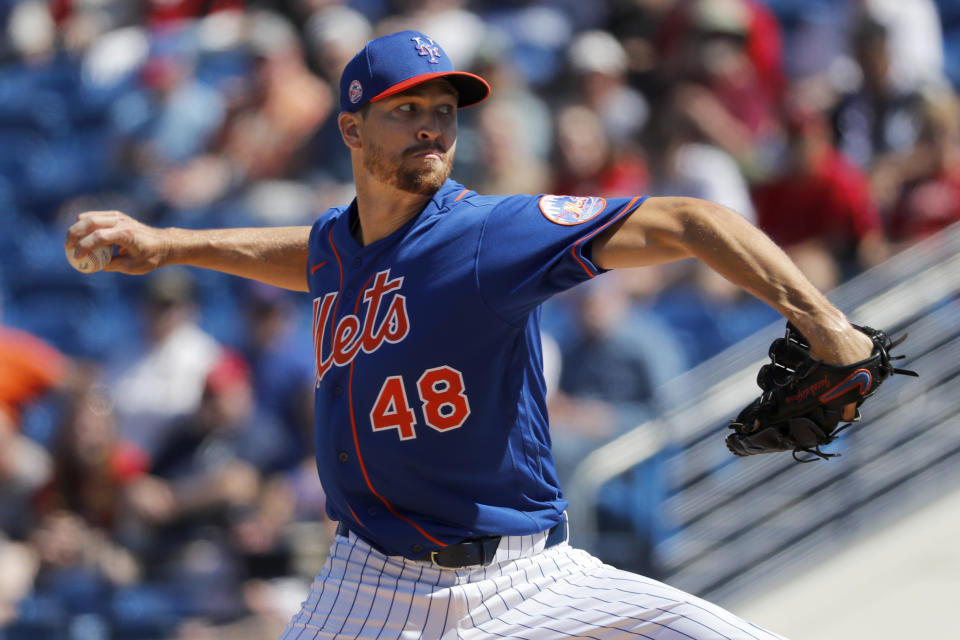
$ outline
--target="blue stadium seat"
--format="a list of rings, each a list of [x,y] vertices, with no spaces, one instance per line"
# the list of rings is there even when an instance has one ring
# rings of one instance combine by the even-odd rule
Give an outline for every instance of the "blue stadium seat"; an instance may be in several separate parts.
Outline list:
[[[954,88],[960,90],[960,0],[936,0],[937,7],[941,22],[944,44],[944,71]]]
[[[18,604],[18,617],[4,630],[6,634],[3,640],[60,640],[65,637],[67,625],[67,614],[62,604],[52,597],[33,593],[29,595]]]
[[[0,246],[0,264],[6,291],[4,317],[6,323],[34,333],[69,355],[98,358],[110,349],[129,344],[136,338],[133,322],[119,295],[119,281],[125,276],[110,273],[82,274],[72,269],[67,262],[63,250],[63,230],[44,226],[34,218],[18,217],[12,224],[14,241]]]
[[[70,136],[48,139],[47,144],[33,150],[25,159],[25,180],[23,196],[26,204],[32,208],[54,207],[71,196],[98,191],[108,187],[115,172],[109,137],[105,134],[95,130],[73,132]]]

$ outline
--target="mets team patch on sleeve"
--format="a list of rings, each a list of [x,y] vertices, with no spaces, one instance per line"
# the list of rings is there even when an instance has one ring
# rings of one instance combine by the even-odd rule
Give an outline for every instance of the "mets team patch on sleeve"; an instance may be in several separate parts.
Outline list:
[[[541,211],[546,218],[552,222],[562,225],[575,225],[584,223],[600,214],[606,208],[606,199],[599,197],[586,197],[545,195],[540,198],[539,205]]]

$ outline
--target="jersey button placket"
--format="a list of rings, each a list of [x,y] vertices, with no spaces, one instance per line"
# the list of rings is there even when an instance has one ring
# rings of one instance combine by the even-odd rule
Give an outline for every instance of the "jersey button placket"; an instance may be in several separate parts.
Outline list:
[[[345,293],[348,299],[353,299],[357,291],[355,286],[351,285],[351,286],[347,288]],[[351,262],[351,267],[356,270],[362,266],[362,259],[359,257],[355,257]]]
[[[341,451],[337,454],[337,458],[340,463],[346,463],[349,459],[349,454],[345,451]]]

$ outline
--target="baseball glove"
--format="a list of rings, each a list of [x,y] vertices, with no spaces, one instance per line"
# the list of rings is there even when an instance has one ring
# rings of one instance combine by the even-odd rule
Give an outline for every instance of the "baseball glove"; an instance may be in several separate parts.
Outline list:
[[[890,356],[890,350],[900,344],[906,335],[893,342],[885,332],[868,327],[853,325],[869,337],[874,343],[872,355],[863,361],[848,365],[830,365],[811,357],[809,342],[792,324],[788,323],[785,336],[774,341],[769,350],[771,362],[761,367],[756,381],[762,390],[761,395],[741,411],[729,426],[734,431],[726,437],[727,448],[735,455],[742,456],[791,450],[795,459],[804,463],[818,458],[827,459],[841,454],[823,452],[821,447],[834,441],[839,433],[860,419],[859,405],[876,392],[882,382],[894,373],[917,376],[916,372],[893,367],[891,362],[905,356]],[[843,419],[844,407],[855,402],[857,407],[853,418]],[[802,452],[813,456],[799,457]]]

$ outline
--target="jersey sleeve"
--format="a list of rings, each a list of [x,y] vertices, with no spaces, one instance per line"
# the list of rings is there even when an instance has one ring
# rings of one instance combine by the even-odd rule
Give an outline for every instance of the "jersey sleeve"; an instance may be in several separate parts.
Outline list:
[[[477,279],[485,300],[507,322],[519,322],[533,309],[551,296],[592,278],[604,271],[593,263],[590,253],[590,242],[596,235],[640,206],[646,197],[606,199],[598,197],[581,197],[552,195],[532,196],[507,197],[490,210],[485,221],[477,256]]]

